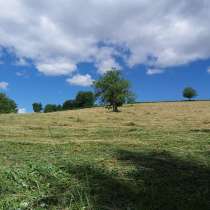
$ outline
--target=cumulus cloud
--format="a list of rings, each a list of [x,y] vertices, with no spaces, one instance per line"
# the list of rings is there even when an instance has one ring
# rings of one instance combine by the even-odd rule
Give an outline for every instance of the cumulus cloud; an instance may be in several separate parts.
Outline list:
[[[84,87],[91,86],[93,84],[93,80],[89,74],[83,75],[78,74],[76,75],[75,75],[71,78],[67,79],[67,82],[72,85],[82,86]]]
[[[9,84],[8,83],[3,81],[4,82],[0,82],[0,89],[5,90],[8,88]]]
[[[63,75],[67,75],[71,73],[76,70],[76,65],[64,59],[57,59],[53,60],[48,60],[40,62],[37,63],[37,68],[38,70],[46,75],[53,76]]]
[[[131,69],[134,65],[143,64],[150,65],[158,69],[185,64],[200,59],[205,59],[210,58],[210,41],[209,43],[210,31],[209,23],[210,15],[210,0],[192,0],[188,1],[164,0],[155,1],[151,0],[106,0],[102,1],[90,0],[85,1],[81,0],[60,0],[59,2],[55,0],[24,0],[20,1],[8,0],[6,1],[0,0],[0,6],[1,10],[0,17],[0,45],[12,52],[19,58],[23,58],[30,59],[38,70],[47,75],[67,75],[77,70],[77,64],[84,62],[93,63],[98,69],[99,73],[103,73],[111,67],[121,67],[118,62],[118,58],[123,60]]]

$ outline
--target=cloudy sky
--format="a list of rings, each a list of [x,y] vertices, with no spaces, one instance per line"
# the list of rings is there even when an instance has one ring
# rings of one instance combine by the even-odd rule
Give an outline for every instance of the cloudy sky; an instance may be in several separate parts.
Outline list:
[[[0,0],[0,90],[5,92],[16,100],[20,108],[31,111],[31,102],[40,101],[44,103],[60,103],[64,100],[74,97],[78,90],[89,90],[93,80],[97,78],[113,66],[120,69],[125,77],[131,81],[138,100],[164,100],[181,99],[181,91],[186,86],[192,86],[197,89],[200,98],[210,98],[210,0],[157,0],[76,0]]]

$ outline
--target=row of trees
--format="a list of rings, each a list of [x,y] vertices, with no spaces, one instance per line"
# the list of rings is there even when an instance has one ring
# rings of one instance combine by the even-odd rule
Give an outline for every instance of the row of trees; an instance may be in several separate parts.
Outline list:
[[[96,93],[88,92],[79,92],[74,100],[69,100],[65,101],[62,105],[47,104],[44,109],[44,112],[51,112],[65,110],[69,110],[73,109],[90,107],[94,106],[95,100],[98,99],[100,103],[104,105],[108,108],[112,108],[113,111],[116,112],[118,111],[118,107],[126,103],[133,103],[135,100],[134,94],[130,91],[130,85],[129,81],[123,78],[121,72],[116,70],[112,70],[101,76],[98,80],[94,82],[93,87]],[[183,97],[187,98],[190,100],[198,95],[197,94],[196,90],[190,87],[188,87],[183,90]],[[42,105],[39,103],[34,103],[33,108],[35,112],[42,112]]]
[[[76,98],[71,100],[67,100],[61,105],[51,104],[47,104],[44,108],[41,103],[33,103],[32,105],[34,112],[38,113],[43,111],[44,113],[60,111],[77,109],[82,108],[89,108],[94,106],[95,100],[95,96],[93,92],[89,91],[85,92],[86,91],[80,91],[76,96]]]
[[[97,99],[99,103],[104,105],[108,108],[112,108],[113,111],[116,112],[118,111],[118,107],[121,106],[126,103],[132,103],[135,101],[134,96],[130,89],[130,85],[129,81],[124,79],[121,74],[121,72],[116,70],[113,70],[108,72],[96,81],[94,82],[93,87],[95,91],[94,92],[94,93],[89,91],[87,92],[79,92],[74,100],[69,100],[65,101],[62,105],[48,104],[43,108],[41,103],[33,103],[33,108],[34,112],[52,112],[64,110],[69,110],[81,108],[93,107]]]
[[[130,85],[129,81],[123,78],[121,72],[116,70],[111,70],[102,76],[96,81],[93,83],[94,93],[90,91],[86,92],[79,91],[74,100],[66,100],[62,105],[51,104],[47,104],[44,108],[41,103],[33,103],[33,108],[34,112],[52,112],[64,110],[68,110],[82,108],[93,107],[96,100],[101,104],[106,106],[108,108],[112,108],[113,111],[116,112],[118,111],[118,107],[126,103],[133,103],[135,100],[134,94],[130,91]],[[7,97],[4,93],[0,93],[0,113],[17,113],[17,105],[14,100]],[[184,97],[190,100],[198,95],[197,94],[196,90],[190,87],[188,87],[183,90],[183,97]]]

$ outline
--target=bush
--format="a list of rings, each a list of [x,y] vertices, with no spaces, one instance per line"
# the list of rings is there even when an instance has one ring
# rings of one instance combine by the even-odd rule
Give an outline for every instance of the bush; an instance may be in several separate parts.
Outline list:
[[[0,93],[0,113],[17,113],[17,105],[14,100],[13,100],[6,96],[6,94],[2,93]]]

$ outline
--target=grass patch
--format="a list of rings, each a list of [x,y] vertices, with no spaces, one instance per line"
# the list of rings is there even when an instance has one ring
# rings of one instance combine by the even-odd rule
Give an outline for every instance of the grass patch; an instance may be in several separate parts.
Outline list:
[[[97,108],[57,113],[29,115],[1,115],[0,126],[0,209],[6,210],[29,209],[42,210],[46,209],[53,210],[61,209],[116,210],[129,210],[133,209],[152,210],[210,210],[210,152],[208,119],[210,119],[210,102],[183,103],[170,103],[140,104],[122,108],[122,112],[116,114],[109,112],[102,108]]]

